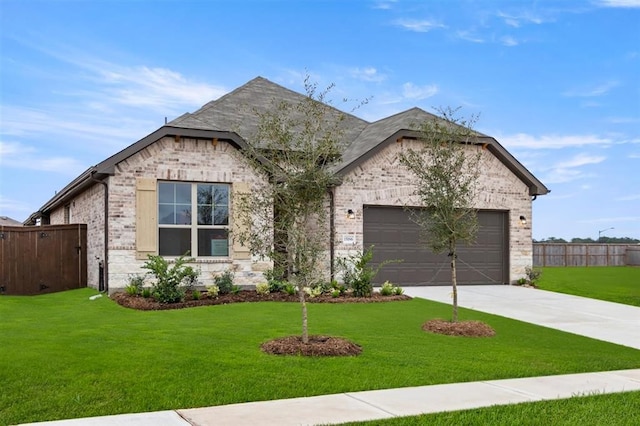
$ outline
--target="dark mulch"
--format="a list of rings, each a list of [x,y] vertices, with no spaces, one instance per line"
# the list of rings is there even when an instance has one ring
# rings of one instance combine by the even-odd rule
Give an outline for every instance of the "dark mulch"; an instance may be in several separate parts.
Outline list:
[[[463,321],[453,322],[440,319],[435,319],[423,323],[422,330],[434,333],[454,336],[473,337],[490,337],[496,335],[495,330],[485,323],[478,321]]]
[[[262,295],[252,290],[244,290],[237,293],[233,293],[220,295],[214,298],[209,298],[204,295],[200,300],[186,300],[182,302],[166,304],[157,302],[151,298],[144,298],[140,296],[131,296],[122,292],[114,293],[110,297],[122,306],[129,308],[141,310],[156,310],[179,309],[202,306],[229,304],[232,303],[273,301],[280,302],[299,302],[298,295],[289,295],[285,293],[273,293]],[[371,297],[355,297],[349,294],[334,298],[329,295],[324,295],[312,298],[308,297],[305,299],[309,303],[368,303],[410,300],[411,296],[401,295],[383,296],[378,293],[374,293]]]
[[[264,343],[261,346],[262,351],[269,354],[278,355],[326,356],[354,356],[358,355],[362,352],[362,348],[358,345],[345,339],[336,337],[317,335],[309,336],[309,343],[303,344],[301,336],[291,336],[275,339]]]

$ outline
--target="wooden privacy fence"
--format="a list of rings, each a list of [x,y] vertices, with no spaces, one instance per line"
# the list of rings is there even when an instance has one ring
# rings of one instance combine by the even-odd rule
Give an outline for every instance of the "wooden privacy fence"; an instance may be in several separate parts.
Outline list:
[[[0,226],[0,294],[13,295],[31,295],[49,293],[87,286],[87,256],[86,251],[87,229],[86,223],[73,225],[58,225],[30,227],[14,227]]]
[[[533,266],[613,266],[638,265],[636,258],[636,247],[625,244],[601,244],[549,243],[533,243]]]

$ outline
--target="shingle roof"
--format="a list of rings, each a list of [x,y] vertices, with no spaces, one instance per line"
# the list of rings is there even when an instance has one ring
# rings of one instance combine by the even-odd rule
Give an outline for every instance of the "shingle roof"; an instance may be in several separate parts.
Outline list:
[[[9,217],[5,216],[0,216],[0,226],[23,226],[22,222],[20,222]]]
[[[308,97],[274,83],[262,77],[256,77],[251,81],[216,100],[210,102],[191,114],[188,113],[168,123],[169,126],[235,132],[245,140],[250,141],[254,139],[260,119],[259,114],[273,110],[275,102],[287,102],[295,105]],[[344,130],[344,142],[353,141],[357,136],[369,123],[353,115],[348,114],[331,107],[328,113],[336,120],[343,116],[341,126]]]
[[[32,221],[94,184],[97,180],[113,174],[117,164],[165,136],[176,136],[196,138],[216,138],[225,139],[241,150],[246,146],[246,141],[253,141],[260,119],[259,113],[263,113],[273,109],[275,102],[287,102],[296,104],[308,97],[281,86],[261,77],[257,77],[244,85],[217,99],[209,102],[193,113],[186,113],[121,151],[90,168],[71,182],[30,217],[27,221]],[[403,137],[416,137],[415,127],[426,119],[437,119],[437,117],[419,108],[413,108],[371,123],[330,106],[328,115],[336,120],[341,119],[340,125],[343,132],[343,142],[346,147],[341,162],[334,167],[336,174],[343,174],[353,167],[362,162],[391,142]],[[530,195],[544,195],[550,191],[493,138],[477,133],[482,143],[529,187]]]

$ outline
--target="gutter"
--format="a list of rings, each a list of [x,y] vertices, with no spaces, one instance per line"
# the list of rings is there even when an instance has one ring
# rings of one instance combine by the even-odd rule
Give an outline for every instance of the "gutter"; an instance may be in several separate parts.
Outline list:
[[[333,281],[335,278],[335,269],[334,265],[335,255],[335,240],[334,236],[335,232],[335,199],[334,188],[331,188],[327,191],[329,195],[330,209],[330,216],[329,220],[330,224],[329,247],[330,253],[330,281]]]
[[[94,176],[96,172],[95,170],[91,173],[90,177],[93,182],[103,185],[104,193],[104,237],[104,257],[103,261],[104,279],[104,288],[99,290],[108,293],[109,289],[109,239],[108,241],[109,233],[109,188],[107,182],[103,179],[98,179]]]

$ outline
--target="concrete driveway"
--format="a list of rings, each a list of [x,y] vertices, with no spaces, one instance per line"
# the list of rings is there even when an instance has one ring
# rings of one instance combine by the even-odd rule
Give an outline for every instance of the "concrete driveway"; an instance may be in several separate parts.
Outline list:
[[[503,285],[489,285],[485,286],[458,286],[458,306],[515,319],[609,342],[640,349],[640,307],[609,302],[524,287]],[[411,296],[451,304],[451,286],[431,286],[429,287],[404,287],[405,293]]]

